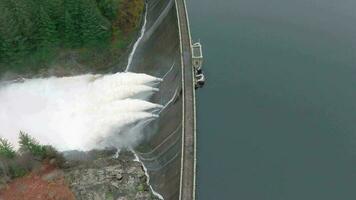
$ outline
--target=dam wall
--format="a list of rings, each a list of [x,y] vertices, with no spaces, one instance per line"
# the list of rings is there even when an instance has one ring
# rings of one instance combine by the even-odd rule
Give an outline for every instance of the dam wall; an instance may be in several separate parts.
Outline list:
[[[133,56],[132,62],[129,67],[128,71],[139,73],[144,73],[158,77],[163,78],[163,80],[159,87],[160,91],[153,95],[151,101],[165,106],[159,114],[161,116],[156,120],[151,122],[144,130],[145,140],[135,150],[138,157],[144,164],[150,176],[150,183],[155,191],[162,195],[167,200],[179,200],[181,169],[182,135],[183,108],[182,89],[182,63],[181,58],[179,28],[175,0],[147,0],[145,31],[141,39]]]

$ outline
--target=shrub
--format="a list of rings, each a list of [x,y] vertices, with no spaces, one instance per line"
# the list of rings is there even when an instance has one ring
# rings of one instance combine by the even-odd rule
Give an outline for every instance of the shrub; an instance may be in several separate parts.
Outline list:
[[[11,159],[15,157],[16,153],[12,145],[5,139],[0,138],[0,157],[5,157],[3,158]]]
[[[144,1],[140,0],[122,0],[119,7],[118,16],[116,20],[116,22],[114,22],[114,27],[118,27],[123,33],[127,34],[133,31],[138,27],[141,17],[141,15],[144,9]]]
[[[28,134],[21,131],[20,134],[19,138],[20,150],[21,153],[25,153],[27,152],[32,154],[33,156],[38,157],[42,159],[45,157],[45,152],[46,154],[45,148],[41,145],[33,138],[29,135]]]
[[[41,145],[33,138],[29,135],[23,132],[20,132],[19,139],[19,143],[20,147],[19,150],[19,154],[17,154],[12,145],[5,139],[0,139],[0,185],[12,179],[22,177],[24,176],[33,170],[39,168],[44,161],[62,168],[65,160],[62,154],[57,151],[54,147]]]
[[[50,163],[62,168],[64,163],[65,163],[65,159],[63,155],[57,151],[54,147],[47,145],[48,146],[43,146],[45,153],[43,159],[54,160],[54,163]]]
[[[12,179],[21,177],[25,176],[28,172],[25,168],[20,165],[14,164],[12,165],[11,165],[9,169],[10,175]]]

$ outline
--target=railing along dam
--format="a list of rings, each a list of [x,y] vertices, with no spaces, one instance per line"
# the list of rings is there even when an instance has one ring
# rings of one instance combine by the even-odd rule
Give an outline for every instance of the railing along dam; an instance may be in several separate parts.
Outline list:
[[[194,80],[191,57],[191,39],[189,27],[189,22],[184,0],[148,0],[146,8],[147,16],[146,29],[134,55],[129,71],[141,73],[146,73],[164,79],[160,86],[160,91],[152,97],[151,101],[165,106],[157,120],[152,122],[143,130],[146,137],[142,144],[134,150],[147,169],[150,176],[150,183],[154,189],[159,193],[167,200],[195,200],[196,139],[195,122],[195,101]]]

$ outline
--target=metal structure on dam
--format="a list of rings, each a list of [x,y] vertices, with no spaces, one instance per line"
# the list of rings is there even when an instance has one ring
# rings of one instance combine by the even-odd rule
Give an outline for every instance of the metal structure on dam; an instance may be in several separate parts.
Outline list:
[[[154,76],[163,78],[163,82],[159,85],[160,90],[152,97],[151,101],[165,106],[164,107],[158,119],[152,122],[143,130],[146,137],[140,146],[135,149],[136,154],[144,164],[150,176],[150,183],[155,191],[162,195],[167,200],[195,200],[195,195],[196,149],[196,132],[195,109],[195,71],[192,65],[192,48],[188,17],[186,7],[185,0],[147,0],[145,32],[137,46],[129,71],[149,74]]]

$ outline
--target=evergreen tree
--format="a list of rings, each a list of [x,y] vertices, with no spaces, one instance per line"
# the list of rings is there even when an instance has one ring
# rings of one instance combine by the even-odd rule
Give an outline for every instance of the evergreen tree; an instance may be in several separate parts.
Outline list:
[[[82,43],[80,35],[81,35],[79,27],[80,27],[80,21],[81,15],[80,6],[79,8],[80,2],[77,0],[65,0],[64,5],[64,11],[65,9],[64,18],[64,38],[66,45],[66,46],[73,47],[79,47],[83,44]]]
[[[13,147],[6,139],[0,138],[0,157],[6,158],[10,159],[15,157],[16,153]]]
[[[122,0],[96,0],[96,2],[103,16],[104,16],[109,20],[112,22],[117,18],[118,13],[119,5],[121,1]]]
[[[22,71],[32,64],[44,64],[50,60],[52,53],[61,47],[74,48],[83,48],[103,46],[109,44],[111,37],[117,40],[120,36],[114,32],[122,31],[126,34],[135,29],[138,23],[143,6],[143,0],[0,0],[0,61],[1,71],[6,71],[9,67],[20,66]]]
[[[16,54],[16,57],[23,57],[28,54],[33,50],[32,39],[35,28],[34,25],[35,8],[36,6],[32,0],[4,0],[8,2],[9,8],[12,14],[13,20],[15,20],[17,26],[19,30],[16,34],[16,38],[13,42]]]
[[[81,40],[83,45],[91,46],[106,42],[109,38],[110,34],[108,26],[109,22],[101,15],[100,11],[96,8],[95,3],[91,0],[79,0],[79,6],[81,13],[79,20],[80,20],[80,24],[79,28],[81,33]]]
[[[4,40],[1,36],[0,34],[0,63],[3,62],[4,56],[4,50],[5,50],[2,46],[4,42]]]
[[[30,153],[34,156],[43,157],[45,156],[45,148],[41,145],[33,138],[29,135],[23,132],[20,132],[19,139],[20,149],[18,150],[22,153],[26,153],[24,152]]]
[[[38,13],[36,21],[36,30],[34,34],[35,36],[35,44],[37,45],[38,49],[45,49],[52,46],[56,45],[58,41],[56,28],[54,23],[49,16],[43,7],[40,4],[38,11]]]
[[[17,44],[20,39],[21,41],[21,32],[18,24],[17,23],[13,14],[8,7],[9,7],[10,1],[8,0],[2,0],[4,1],[0,1],[0,35],[2,39],[2,41],[0,44],[1,53],[2,61],[6,62],[10,62],[15,60],[18,55],[17,54],[19,48]]]
[[[78,46],[81,44],[77,41],[75,41],[77,37],[76,36],[74,20],[72,19],[71,14],[67,11],[65,11],[64,18],[64,30],[63,34],[64,36],[63,38],[65,46],[71,47]]]

